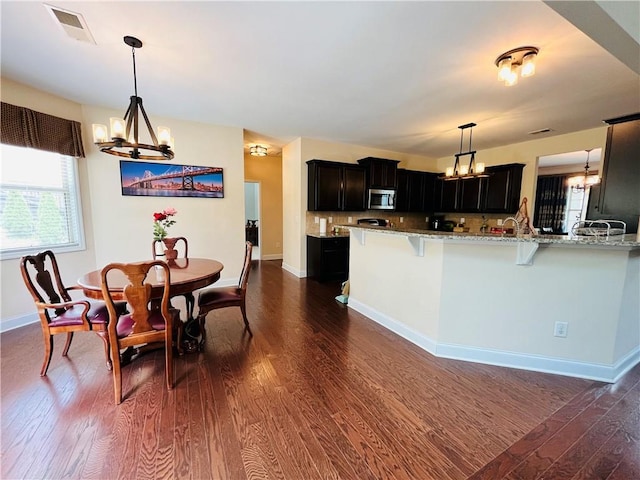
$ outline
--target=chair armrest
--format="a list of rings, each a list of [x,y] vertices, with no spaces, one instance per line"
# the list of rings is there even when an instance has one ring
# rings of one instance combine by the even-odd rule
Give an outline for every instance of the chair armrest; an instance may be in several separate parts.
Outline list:
[[[54,303],[36,302],[36,306],[40,309],[44,310],[47,309],[54,309],[57,315],[60,310],[65,310],[72,307],[76,305],[83,305],[84,307],[81,316],[82,322],[88,327],[90,327],[90,323],[88,320],[87,315],[91,307],[90,301],[86,300],[79,300],[68,302]]]

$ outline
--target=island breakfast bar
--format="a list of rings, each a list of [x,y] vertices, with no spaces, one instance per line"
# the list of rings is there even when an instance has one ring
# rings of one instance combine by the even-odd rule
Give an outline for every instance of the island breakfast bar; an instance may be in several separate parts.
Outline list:
[[[606,238],[554,236],[507,236],[483,234],[464,234],[346,225],[350,230],[349,295],[348,305],[436,356],[613,382],[640,361],[640,243],[634,234],[613,236]]]

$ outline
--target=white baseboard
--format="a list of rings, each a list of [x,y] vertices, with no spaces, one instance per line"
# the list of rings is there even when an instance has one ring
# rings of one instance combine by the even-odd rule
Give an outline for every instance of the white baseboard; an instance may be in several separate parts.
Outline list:
[[[436,356],[437,347],[437,343],[426,336],[419,333],[386,315],[373,309],[350,296],[348,299],[348,307],[352,308],[372,320],[411,342],[430,353]]]
[[[282,265],[282,269],[283,269],[294,275],[299,278],[305,278],[306,276],[306,271],[298,270],[287,264],[283,262]]]
[[[369,307],[356,299],[349,297],[348,306],[435,356],[445,358],[548,373],[612,383],[614,383],[633,367],[640,362],[640,346],[612,365],[596,364],[543,356],[488,349],[463,345],[446,344],[438,342],[412,329],[390,317]]]
[[[33,313],[0,321],[0,333],[12,330],[30,324],[39,322],[39,318],[37,313]]]

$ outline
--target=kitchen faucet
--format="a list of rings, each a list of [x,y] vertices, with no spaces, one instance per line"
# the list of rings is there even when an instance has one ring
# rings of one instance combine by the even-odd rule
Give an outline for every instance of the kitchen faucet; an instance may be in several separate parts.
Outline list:
[[[510,220],[514,223],[515,229],[515,235],[518,236],[520,232],[520,225],[516,218],[511,216],[512,217],[507,217],[503,222],[502,236],[504,236],[505,232],[505,230],[506,222]]]

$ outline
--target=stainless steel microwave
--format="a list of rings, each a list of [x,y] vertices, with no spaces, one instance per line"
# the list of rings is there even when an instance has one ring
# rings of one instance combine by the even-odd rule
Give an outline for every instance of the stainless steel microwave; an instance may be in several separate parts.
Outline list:
[[[387,189],[369,189],[368,200],[368,209],[385,210],[395,210],[395,199],[396,191]]]

